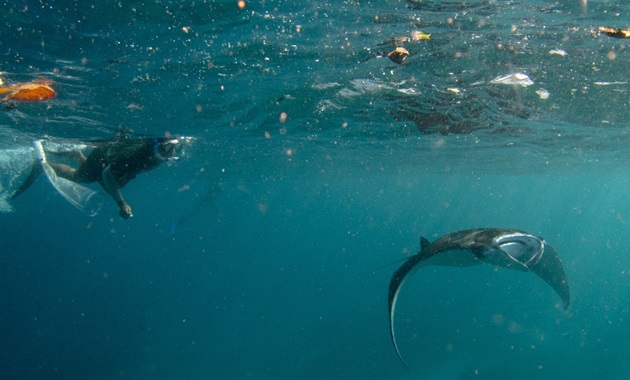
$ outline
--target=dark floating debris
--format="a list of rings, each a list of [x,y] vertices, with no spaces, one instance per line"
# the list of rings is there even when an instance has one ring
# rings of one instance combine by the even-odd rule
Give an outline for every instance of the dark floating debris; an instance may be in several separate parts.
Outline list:
[[[405,61],[409,53],[405,48],[399,47],[386,55],[395,63],[401,64]]]

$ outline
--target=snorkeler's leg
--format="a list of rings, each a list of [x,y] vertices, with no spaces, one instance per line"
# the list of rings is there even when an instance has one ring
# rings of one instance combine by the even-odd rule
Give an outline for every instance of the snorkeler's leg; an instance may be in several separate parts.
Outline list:
[[[75,177],[76,169],[68,165],[60,163],[49,162],[50,165],[58,176],[65,178],[69,180],[75,181]]]
[[[88,160],[81,150],[78,150],[74,152],[77,153],[72,157],[80,164],[82,164]]]
[[[87,159],[86,157],[80,149],[73,149],[73,150],[58,152],[52,152],[51,154],[55,155],[56,156],[67,157],[72,159],[78,163],[80,164],[84,163]]]
[[[33,162],[30,173],[21,185],[11,197],[12,200],[28,189],[34,182],[43,170],[41,163],[43,161],[48,163],[58,175],[67,179],[73,180],[75,169],[67,165],[50,162],[46,159],[46,154],[40,141],[36,141],[36,146],[36,154],[37,158]]]

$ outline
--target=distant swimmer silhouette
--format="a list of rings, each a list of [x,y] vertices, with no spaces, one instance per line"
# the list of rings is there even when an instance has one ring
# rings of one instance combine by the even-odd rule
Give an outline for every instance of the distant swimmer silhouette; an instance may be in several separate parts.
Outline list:
[[[15,198],[27,189],[41,173],[43,168],[49,178],[57,176],[75,183],[90,183],[98,181],[104,190],[109,194],[119,207],[119,215],[125,219],[133,217],[132,209],[123,197],[120,189],[140,173],[152,170],[168,160],[176,158],[175,154],[181,150],[181,138],[154,137],[138,139],[121,139],[94,143],[92,148],[87,157],[79,149],[61,153],[51,152],[54,154],[69,157],[79,163],[77,168],[61,163],[48,161],[41,141],[35,141],[36,154],[39,160],[34,164],[30,174],[12,197]],[[68,196],[59,187],[55,186],[68,200]]]
[[[216,184],[208,188],[207,192],[202,196],[199,199],[195,207],[182,216],[171,224],[169,231],[169,235],[175,235],[178,229],[191,219],[203,211],[218,216],[219,212],[216,202],[217,197],[223,192],[223,188],[221,184]]]
[[[409,258],[392,276],[389,287],[389,319],[391,339],[397,354],[403,364],[408,368],[403,359],[397,346],[394,331],[394,314],[396,304],[401,287],[412,271],[425,266],[433,265],[466,267],[484,263],[524,271],[531,271],[552,287],[561,298],[564,308],[568,307],[570,299],[568,283],[559,257],[551,245],[542,239],[522,231],[507,229],[484,228],[467,230],[452,233],[444,236],[432,243],[421,237],[421,248],[420,252]]]

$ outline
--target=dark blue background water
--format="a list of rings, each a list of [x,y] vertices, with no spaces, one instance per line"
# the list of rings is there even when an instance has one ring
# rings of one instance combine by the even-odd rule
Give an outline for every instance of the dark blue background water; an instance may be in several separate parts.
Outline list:
[[[195,137],[179,161],[139,176],[123,190],[136,216],[124,222],[109,198],[97,217],[87,218],[61,198],[43,177],[11,204],[14,211],[0,214],[0,378],[143,378],[230,379],[254,378],[593,379],[624,379],[630,377],[630,306],[628,233],[630,172],[628,168],[628,43],[597,33],[597,26],[627,27],[629,6],[607,1],[577,1],[566,4],[544,1],[439,2],[248,2],[242,11],[235,2],[133,1],[89,3],[16,1],[0,2],[0,77],[6,83],[51,77],[59,97],[43,103],[19,103],[0,114],[3,199],[14,191],[30,160],[31,140],[48,136],[56,141],[113,137],[119,129],[145,135],[179,134]],[[564,312],[556,294],[533,274],[483,266],[468,268],[423,268],[404,285],[397,308],[397,342],[412,371],[402,367],[388,338],[387,287],[396,265],[382,267],[418,251],[420,235],[432,240],[449,232],[476,227],[518,228],[546,238],[560,254],[571,287],[572,305]],[[392,40],[419,30],[432,34],[430,40],[404,42],[411,55],[402,66],[377,56],[396,47]],[[493,78],[513,72],[525,72],[535,83],[529,87],[491,85]],[[534,93],[541,88],[552,93],[546,101]],[[552,49],[565,49],[566,57],[548,53]]]

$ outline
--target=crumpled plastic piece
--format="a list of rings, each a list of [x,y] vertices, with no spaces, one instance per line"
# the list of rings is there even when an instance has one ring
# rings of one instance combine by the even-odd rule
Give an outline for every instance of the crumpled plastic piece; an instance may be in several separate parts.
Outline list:
[[[399,47],[386,55],[395,63],[401,64],[405,61],[409,53],[405,48]]]
[[[515,74],[510,74],[497,77],[489,83],[495,84],[518,85],[523,87],[527,87],[535,83],[525,74],[521,73],[513,73]]]
[[[541,89],[543,88],[536,90],[536,94],[543,100],[547,100],[549,98],[550,94],[550,92],[545,89]]]

